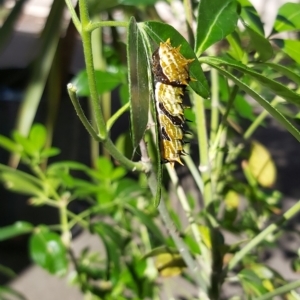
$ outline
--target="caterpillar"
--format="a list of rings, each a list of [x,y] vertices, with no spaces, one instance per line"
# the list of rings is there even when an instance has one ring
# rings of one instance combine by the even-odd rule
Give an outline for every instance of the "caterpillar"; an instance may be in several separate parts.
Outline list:
[[[170,163],[173,168],[176,162],[183,165],[180,157],[185,154],[183,147],[184,143],[183,138],[185,130],[184,129],[185,121],[182,102],[185,89],[189,82],[194,79],[190,78],[189,74],[188,65],[195,59],[186,59],[180,52],[180,46],[174,48],[171,44],[170,39],[165,42],[161,42],[159,48],[152,54],[152,72],[154,76],[156,109],[159,128],[160,144],[160,149],[162,161],[166,163]]]

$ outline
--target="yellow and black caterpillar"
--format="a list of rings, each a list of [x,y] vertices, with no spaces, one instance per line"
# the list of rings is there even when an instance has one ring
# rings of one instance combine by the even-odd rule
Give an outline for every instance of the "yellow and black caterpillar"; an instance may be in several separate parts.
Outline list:
[[[184,140],[183,140],[185,119],[184,116],[182,100],[185,89],[191,79],[189,75],[188,65],[195,59],[186,59],[180,52],[180,47],[172,47],[169,38],[166,42],[160,43],[160,47],[152,54],[152,71],[154,76],[156,109],[159,127],[161,156],[163,162],[169,162],[173,168],[175,161],[183,165],[180,156],[185,153],[183,149]]]

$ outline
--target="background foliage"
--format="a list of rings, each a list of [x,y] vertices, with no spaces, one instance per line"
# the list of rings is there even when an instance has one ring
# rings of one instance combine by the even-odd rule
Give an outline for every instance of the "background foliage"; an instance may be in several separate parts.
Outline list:
[[[299,212],[299,201],[286,212],[281,211],[282,194],[273,188],[276,180],[276,167],[268,150],[263,144],[251,139],[253,134],[262,125],[268,130],[268,114],[299,142],[298,107],[300,103],[299,44],[298,38],[300,4],[286,3],[279,10],[270,35],[266,36],[259,16],[248,0],[182,1],[186,19],[183,35],[169,25],[162,23],[155,9],[155,1],[93,1],[79,0],[75,9],[70,1],[54,0],[40,40],[40,49],[32,65],[32,70],[11,137],[0,135],[0,146],[12,153],[8,164],[0,164],[0,180],[10,191],[28,196],[30,206],[50,205],[58,210],[59,224],[36,226],[30,222],[21,220],[0,229],[0,241],[29,233],[29,251],[32,261],[55,276],[66,276],[71,264],[75,270],[72,280],[81,290],[87,299],[159,299],[161,292],[161,278],[180,275],[182,280],[193,287],[183,296],[189,299],[225,299],[225,287],[239,285],[233,299],[272,299],[279,294],[288,299],[299,299],[296,290],[300,285],[300,280],[292,282],[265,264],[262,257],[266,249],[274,248],[279,237],[287,231],[283,225]],[[148,110],[153,111],[153,86],[151,74],[151,55],[160,43],[170,38],[173,46],[181,46],[180,52],[187,58],[196,58],[190,68],[191,77],[197,79],[189,85],[190,108],[185,111],[192,135],[187,137],[190,156],[183,157],[187,167],[175,169],[160,164],[155,115],[148,122]],[[62,78],[59,68],[60,38],[62,31],[68,36],[73,25],[82,39],[86,68],[76,74],[67,88],[70,98],[81,121],[90,135],[91,166],[77,161],[53,159],[61,150],[51,146],[52,134],[58,110],[58,102],[53,100],[45,125],[33,124],[39,102],[45,89],[49,92],[49,100],[60,98]],[[101,239],[105,251],[96,253],[85,249],[76,257],[72,248],[72,232],[76,226],[88,231]],[[18,1],[12,10],[8,11],[0,32],[0,49],[4,46],[25,1]],[[129,109],[131,116],[131,134],[121,133],[114,142],[110,134],[121,116]],[[73,20],[67,31],[62,25],[65,3]],[[112,91],[117,88],[121,100],[118,109],[112,112]],[[171,189],[175,192],[183,214],[179,215],[170,202]],[[192,178],[194,189],[192,193],[180,183],[186,178]],[[0,291],[4,296],[10,293],[22,300],[22,295],[3,286]],[[73,203],[85,203],[85,209],[76,214],[71,208]],[[82,99],[77,97],[87,97],[90,113],[84,112]],[[299,252],[293,262],[294,271],[299,271]],[[228,243],[227,233],[234,236],[235,242]],[[116,19],[116,10],[121,11],[122,21]],[[190,174],[178,177],[184,170]],[[104,33],[108,28],[110,40]]]

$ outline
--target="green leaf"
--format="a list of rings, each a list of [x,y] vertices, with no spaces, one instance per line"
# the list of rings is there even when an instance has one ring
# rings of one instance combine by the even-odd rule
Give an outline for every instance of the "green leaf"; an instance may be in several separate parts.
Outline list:
[[[118,86],[122,82],[122,78],[120,74],[107,71],[99,70],[95,70],[96,86],[97,91],[99,95],[103,94],[103,93],[111,91]],[[90,92],[89,88],[87,75],[86,70],[82,70],[72,79],[72,83],[76,86],[78,96],[90,96]]]
[[[256,10],[253,6],[250,1],[246,0],[238,0],[242,7],[241,16],[244,21],[248,24],[249,24],[252,29],[253,29],[258,33],[262,35],[264,35],[264,28],[260,18]]]
[[[292,3],[288,2],[290,3],[286,3],[280,7],[274,24],[272,34],[278,33],[279,32],[295,30],[300,29],[300,4],[298,3]]]
[[[238,18],[237,7],[237,2],[234,0],[201,0],[199,4],[198,10],[198,14],[196,34],[196,38],[195,51],[198,58],[209,46],[223,39],[229,34],[234,31],[237,23]]]
[[[273,56],[273,49],[269,41],[262,35],[244,23],[246,30],[249,35],[250,39],[250,47],[256,51],[258,55],[257,60],[264,61],[268,60],[269,59]]]
[[[37,151],[41,150],[44,146],[46,141],[46,137],[47,133],[45,127],[41,124],[34,124],[31,129],[29,135],[29,139],[31,143]]]
[[[263,68],[265,68],[265,66],[269,67],[276,71],[285,76],[296,83],[298,85],[300,85],[300,76],[297,74],[292,70],[280,64],[265,62],[267,63],[258,63],[257,65],[253,65]]]
[[[126,208],[144,224],[153,234],[161,243],[165,243],[165,240],[160,230],[154,222],[153,219],[153,217],[147,214],[142,211],[137,209],[132,206],[128,205],[126,205]]]
[[[17,153],[21,153],[22,151],[22,147],[16,143],[14,142],[10,139],[2,135],[0,135],[0,146],[8,151]]]
[[[283,43],[283,46],[281,47],[283,51],[284,52],[299,64],[300,64],[300,41],[296,40],[285,40],[280,42]],[[279,40],[275,40],[273,41],[277,41]]]
[[[224,67],[224,66],[233,68],[247,74],[252,77],[266,87],[273,91],[273,93],[283,98],[288,102],[298,105],[300,105],[300,95],[291,90],[286,86],[269,78],[238,62],[232,59],[223,57],[207,57],[199,60],[208,64],[212,64],[215,66]]]
[[[31,232],[33,228],[33,225],[30,223],[23,221],[18,221],[12,225],[3,227],[0,228],[0,241],[2,241],[17,236]]]
[[[33,143],[27,138],[24,136],[18,131],[14,131],[13,134],[13,138],[17,143],[23,147],[24,152],[26,152],[26,154],[30,156],[34,156],[38,154],[38,152],[35,147]]]
[[[111,161],[108,158],[104,157],[98,157],[96,163],[97,171],[95,172],[99,175],[99,179],[104,179],[102,180],[109,179],[113,171],[113,165]]]
[[[158,47],[161,42],[165,42],[169,38],[171,39],[171,43],[173,47],[177,47],[181,45],[180,52],[185,58],[190,59],[195,59],[189,66],[189,71],[190,77],[196,79],[196,81],[190,81],[189,86],[191,88],[198,94],[204,98],[208,98],[210,94],[208,83],[196,56],[193,50],[183,36],[171,26],[167,24],[162,23],[153,21],[151,21],[138,24],[146,31],[146,32],[156,43]]]
[[[44,195],[43,186],[42,182],[38,179],[24,172],[8,167],[4,165],[0,164],[0,179],[4,184],[6,188],[14,192],[32,196],[38,196],[42,197]]]
[[[40,154],[41,157],[43,158],[52,157],[57,155],[60,154],[60,149],[54,147],[50,147],[52,148],[44,149],[42,150]]]
[[[300,133],[290,122],[290,121],[285,118],[276,108],[272,107],[270,103],[265,99],[258,94],[253,90],[246,84],[236,77],[227,71],[222,68],[219,64],[215,64],[210,61],[210,58],[201,58],[200,60],[204,63],[206,63],[217,69],[219,73],[230,79],[244,91],[250,95],[252,97],[263,107],[279,122],[299,141],[300,141]]]
[[[253,108],[241,95],[237,95],[234,101],[234,106],[235,108],[242,117],[250,120],[253,121],[257,118],[256,117],[253,113]]]
[[[132,17],[129,24],[128,33],[127,55],[128,59],[129,77],[130,105],[132,131],[133,145],[136,148],[144,135],[148,121],[148,114],[150,97],[149,86],[149,81],[150,75],[148,71],[150,68],[148,61],[146,46],[145,46],[142,35],[138,29],[135,19]]]
[[[26,298],[20,293],[11,288],[6,286],[1,286],[0,284],[0,299],[6,300],[6,299],[23,300],[27,300],[27,298]],[[13,298],[9,296],[13,296],[15,298]]]
[[[49,273],[61,276],[66,274],[68,265],[67,252],[65,247],[63,244],[59,235],[53,232],[49,232],[45,230],[40,230],[31,236],[29,246],[30,251],[30,255],[34,262],[49,272]]]
[[[73,161],[61,161],[63,162],[59,162],[51,164],[48,168],[47,171],[48,174],[52,174],[56,173],[57,170],[74,170],[87,172],[91,170],[90,168],[89,168],[85,165],[81,163]]]
[[[238,275],[239,278],[246,294],[249,295],[255,295],[257,296],[262,295],[268,292],[268,290],[263,286],[263,282],[253,271],[248,269],[243,269]]]
[[[243,63],[247,63],[247,56],[241,44],[240,38],[236,32],[233,32],[233,33],[227,36],[226,38],[228,42],[230,45],[230,47],[227,52],[228,54],[238,61],[242,62]]]
[[[106,262],[107,276],[109,280],[111,278],[110,273],[114,273],[113,274],[117,279],[119,275],[120,277],[121,271],[121,255],[120,251],[124,248],[122,247],[118,247],[118,242],[117,245],[114,241],[114,238],[112,238],[111,231],[108,233],[111,235],[107,235],[108,232],[103,228],[102,224],[96,224],[96,226],[93,226],[93,230],[100,236],[104,244],[106,251],[107,258]]]
[[[51,6],[51,9],[48,15],[46,23],[40,36],[39,45],[36,57],[32,65],[32,72],[29,76],[27,86],[22,103],[21,104],[18,113],[18,120],[16,120],[16,129],[25,136],[28,136],[31,127],[46,85],[50,70],[53,65],[54,58],[61,35],[62,31],[62,22],[64,18],[65,2],[60,0],[54,0]]]
[[[0,53],[7,44],[7,41],[14,31],[14,28],[15,24],[19,17],[22,12],[23,6],[26,1],[27,0],[20,0],[16,2],[15,3],[10,13],[6,19],[3,23],[0,29]],[[3,5],[1,2],[1,6]]]

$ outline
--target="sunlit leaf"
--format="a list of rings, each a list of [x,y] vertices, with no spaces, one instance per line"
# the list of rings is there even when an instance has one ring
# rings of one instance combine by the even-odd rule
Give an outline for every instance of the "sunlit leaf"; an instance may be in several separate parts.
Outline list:
[[[283,43],[282,51],[284,52],[299,64],[300,64],[300,41],[296,40],[284,40]]]
[[[225,205],[227,210],[236,210],[238,207],[240,203],[240,198],[238,193],[233,190],[231,190],[227,192],[224,200]]]
[[[248,162],[249,168],[252,174],[260,185],[264,187],[270,187],[274,185],[277,176],[276,167],[270,153],[263,145],[256,141],[257,142],[252,142],[252,145],[250,155]]]
[[[284,4],[279,8],[277,16],[275,21],[274,26],[272,33],[273,34],[279,32],[295,30],[300,29],[300,4],[298,3],[293,3],[289,2]]]
[[[46,135],[47,133],[45,127],[41,124],[33,124],[29,134],[29,139],[30,141],[34,146],[37,151],[41,150],[44,146],[46,141]]]
[[[248,295],[253,295],[257,296],[262,295],[268,292],[268,291],[263,285],[263,283],[261,279],[255,273],[255,272],[249,269],[243,269],[238,275],[239,278],[244,289],[244,292]]]
[[[238,18],[237,7],[237,2],[234,0],[203,0],[199,2],[197,24],[196,34],[195,51],[198,58],[209,46],[225,38],[229,34],[234,31],[237,23]]]
[[[164,277],[171,277],[176,276],[182,273],[182,272],[186,266],[185,263],[182,258],[179,254],[164,253],[157,255],[155,258],[155,266],[157,269],[160,275]]]

